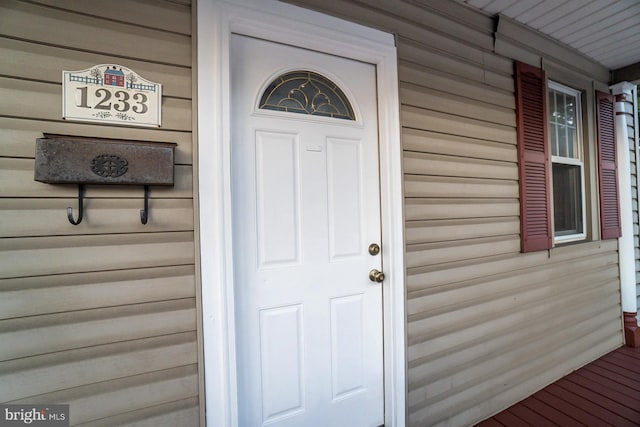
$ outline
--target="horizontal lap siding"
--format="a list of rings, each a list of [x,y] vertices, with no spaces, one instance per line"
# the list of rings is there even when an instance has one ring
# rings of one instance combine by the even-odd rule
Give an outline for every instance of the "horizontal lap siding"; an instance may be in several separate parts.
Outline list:
[[[197,426],[201,420],[196,303],[192,148],[191,9],[189,2],[113,0],[109,2],[57,0],[4,1],[0,8],[0,148],[0,276],[0,402],[25,403],[70,403],[71,425]],[[177,143],[174,188],[150,187],[149,224],[141,225],[139,212],[143,204],[142,187],[88,186],[85,195],[85,218],[79,226],[71,226],[66,217],[66,206],[77,207],[77,186],[51,185],[33,181],[35,142],[45,132],[50,133]],[[120,64],[163,86],[163,128],[155,129],[68,122],[61,120],[61,70],[81,70],[100,63]]]
[[[463,34],[459,29],[460,23],[446,17],[468,16],[441,1],[436,7],[425,1],[386,2],[381,0],[344,1],[294,0],[298,4],[397,34],[398,43],[406,224],[407,304],[408,422],[411,426],[472,424],[529,395],[545,385],[621,344],[619,281],[616,241],[588,242],[541,252],[521,254],[513,69],[512,60],[491,53],[491,22],[479,15],[466,21]]]

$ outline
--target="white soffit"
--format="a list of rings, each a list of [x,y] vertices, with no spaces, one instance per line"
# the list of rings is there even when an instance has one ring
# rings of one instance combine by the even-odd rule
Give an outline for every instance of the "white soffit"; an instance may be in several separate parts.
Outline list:
[[[457,0],[492,16],[500,13],[574,48],[611,70],[617,69],[640,62],[640,0]]]

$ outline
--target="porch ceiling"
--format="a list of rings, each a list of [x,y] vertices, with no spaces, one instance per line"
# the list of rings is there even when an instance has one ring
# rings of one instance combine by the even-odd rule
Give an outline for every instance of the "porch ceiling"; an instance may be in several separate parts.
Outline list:
[[[457,0],[463,3],[478,9],[491,16],[502,14],[574,48],[611,70],[616,70],[635,64],[640,64],[640,1],[636,0]]]

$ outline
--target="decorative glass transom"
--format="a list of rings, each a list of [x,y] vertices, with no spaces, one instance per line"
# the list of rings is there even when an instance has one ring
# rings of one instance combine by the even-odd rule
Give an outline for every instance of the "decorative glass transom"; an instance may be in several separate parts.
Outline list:
[[[267,87],[260,100],[259,108],[273,110],[337,118],[351,120],[356,120],[353,110],[343,91],[334,83],[322,75],[309,71],[300,70],[286,73],[278,77]]]

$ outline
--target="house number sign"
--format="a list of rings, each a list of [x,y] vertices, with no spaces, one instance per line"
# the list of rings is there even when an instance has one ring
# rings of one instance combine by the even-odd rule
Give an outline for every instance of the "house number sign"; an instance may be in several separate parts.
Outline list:
[[[97,122],[114,124],[140,126],[161,127],[161,109],[162,87],[159,83],[155,83],[145,79],[133,71],[123,66],[111,64],[100,64],[81,71],[63,71],[63,119],[77,121]]]

